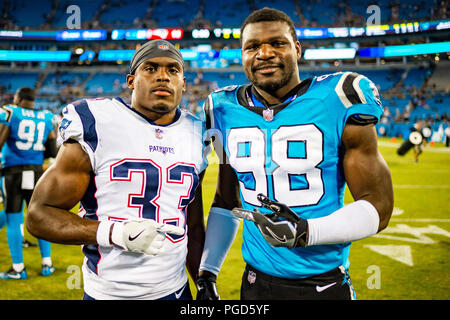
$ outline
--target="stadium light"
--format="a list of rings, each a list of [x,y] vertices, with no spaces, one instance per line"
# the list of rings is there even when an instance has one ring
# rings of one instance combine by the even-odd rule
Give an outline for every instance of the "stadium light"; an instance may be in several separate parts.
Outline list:
[[[0,50],[0,61],[33,61],[56,62],[65,62],[70,61],[71,55],[71,51],[42,51],[20,50]]]
[[[347,59],[353,59],[356,54],[356,48],[331,48],[329,49],[306,49],[304,53],[304,60],[326,60]]]
[[[408,45],[389,46],[383,47],[378,47],[364,48],[359,50],[357,54],[361,57],[390,57],[415,55],[436,54],[436,53],[449,52],[450,50],[450,42],[437,42],[435,43],[416,44]]]

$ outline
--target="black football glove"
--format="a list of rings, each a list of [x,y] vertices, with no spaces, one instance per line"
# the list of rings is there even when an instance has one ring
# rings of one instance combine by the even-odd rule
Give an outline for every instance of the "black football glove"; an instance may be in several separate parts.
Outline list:
[[[211,273],[207,272],[203,274],[198,276],[196,284],[197,288],[197,293],[196,300],[220,300],[216,285],[216,276]]]
[[[261,233],[268,243],[275,247],[286,247],[290,248],[299,247],[303,247],[307,245],[307,237],[308,225],[307,220],[301,218],[286,205],[282,203],[271,200],[261,193],[257,197],[262,206],[272,211],[270,214],[261,214],[258,210],[252,211],[236,208],[232,209],[232,214],[237,217],[253,221]]]

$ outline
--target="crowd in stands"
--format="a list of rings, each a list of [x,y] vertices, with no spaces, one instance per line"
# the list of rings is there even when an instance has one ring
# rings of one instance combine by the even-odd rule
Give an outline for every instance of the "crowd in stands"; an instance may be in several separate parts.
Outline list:
[[[426,121],[427,125],[437,130],[443,125],[445,130],[450,120],[450,88],[439,88],[430,80],[434,70],[434,66],[405,69],[359,70],[358,72],[372,79],[379,88],[383,105],[386,109],[378,127],[383,127],[379,134],[390,136],[403,136],[405,128],[418,121]],[[0,86],[0,105],[11,103],[15,89],[26,84],[37,89],[38,97],[35,108],[42,109],[49,109],[58,114],[66,104],[81,98],[105,96],[109,97],[120,96],[129,101],[130,97],[130,92],[125,83],[125,76],[118,73],[79,73],[57,72],[44,75],[18,73],[13,76],[0,73],[0,79],[4,80]],[[182,99],[181,107],[195,114],[199,114],[202,105],[208,94],[217,88],[233,84],[243,84],[247,82],[244,72],[193,72],[189,71],[185,74],[187,81],[187,90]],[[301,72],[302,79],[323,74],[328,72]]]
[[[282,1],[272,0],[217,0],[213,1],[201,0],[138,0],[134,1],[110,0],[39,0],[39,7],[34,0],[5,0],[0,8],[0,26],[2,30],[45,30],[64,29],[68,15],[66,10],[69,5],[78,5],[81,12],[82,29],[105,29],[110,30],[117,27],[132,28],[151,28],[166,27],[183,28],[190,30],[194,28],[239,27],[242,22],[251,11],[265,6],[277,8],[289,13],[297,27],[323,27],[336,26],[357,27],[365,25],[369,14],[367,1],[302,0],[286,0]],[[380,23],[393,23],[430,20],[440,20],[449,18],[448,2],[444,0],[411,1],[405,0],[380,0],[375,3],[380,9]]]
[[[297,0],[217,0],[213,1],[201,0],[138,0],[131,2],[120,0],[42,0],[37,7],[34,0],[4,0],[0,6],[0,25],[3,30],[56,30],[65,29],[67,16],[66,7],[77,4],[81,10],[81,28],[88,29],[138,28],[181,27],[186,29],[224,27],[238,27],[250,11],[266,6],[278,8],[290,14],[297,27],[362,26],[367,22],[367,1]],[[357,71],[371,79],[379,87],[385,112],[378,126],[381,135],[396,136],[403,135],[404,128],[422,119],[431,127],[447,126],[449,121],[450,87],[437,86],[430,79],[436,73],[433,65],[419,67],[389,68]],[[15,90],[22,86],[34,87],[39,95],[35,105],[39,109],[49,109],[58,114],[67,103],[83,97],[120,96],[129,101],[130,93],[125,83],[125,74],[113,71],[99,71],[95,68],[84,71],[56,72],[43,71],[10,73],[0,72],[0,105],[11,103]],[[449,18],[447,1],[435,0],[422,1],[390,0],[380,0],[375,3],[380,9],[380,22],[389,24],[402,22],[440,20]],[[202,72],[186,72],[187,88],[180,106],[194,113],[199,113],[204,100],[212,90],[232,84],[242,84],[248,82],[244,73],[225,69],[221,72],[206,70]],[[101,49],[135,49],[136,44],[123,42],[82,44],[83,49],[97,52]],[[1,43],[0,47],[19,50],[28,50],[29,43]],[[327,71],[309,72],[301,71],[301,79],[331,72]],[[39,50],[59,50],[56,44],[47,43]],[[26,66],[28,62],[14,62],[11,68]],[[58,65],[71,68],[78,60]],[[95,59],[91,63],[98,68],[103,64]],[[395,43],[403,41],[395,38],[386,41]],[[303,48],[311,47],[311,43],[302,43]],[[448,72],[443,71],[444,77],[448,77]]]

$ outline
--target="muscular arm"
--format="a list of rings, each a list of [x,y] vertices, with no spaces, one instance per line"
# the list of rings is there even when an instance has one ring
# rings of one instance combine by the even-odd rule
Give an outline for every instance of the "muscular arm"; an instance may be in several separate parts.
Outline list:
[[[220,164],[218,173],[216,191],[215,195],[213,200],[212,207],[218,207],[226,209],[231,210],[236,207],[240,207],[241,206],[239,194],[239,187],[237,178],[235,173],[230,164]]]
[[[79,143],[74,142],[72,143],[65,143],[61,148],[54,163],[39,180],[36,186],[28,209],[27,224],[27,228],[31,234],[39,238],[53,242],[65,244],[92,244],[96,243],[96,233],[98,225],[98,221],[85,220],[74,214],[69,211],[81,200],[85,193],[89,183],[92,172],[91,166],[88,155],[82,149]]]
[[[196,281],[199,266],[204,244],[205,236],[205,230],[202,193],[202,188],[201,184],[204,176],[205,170],[199,175],[199,184],[196,190],[195,197],[192,203],[190,203],[187,209],[188,240],[188,252],[186,262],[187,269],[193,280]]]
[[[258,213],[253,215],[254,220],[266,240],[273,246],[285,246],[289,247],[347,243],[369,237],[384,229],[388,224],[393,208],[393,189],[389,170],[377,147],[377,138],[375,129],[373,124],[363,126],[359,125],[347,124],[342,135],[342,141],[344,149],[342,164],[346,181],[355,201],[340,208],[325,216],[307,219],[298,218],[289,220],[293,229],[287,230],[282,223],[276,223]],[[287,217],[291,210],[281,203],[274,203]],[[264,205],[274,201],[260,200]],[[283,236],[290,241],[279,242]],[[273,236],[273,232],[278,232],[277,238]],[[266,231],[272,229],[272,233]],[[292,215],[296,214],[291,211]]]
[[[360,200],[365,200],[371,203],[377,209],[379,216],[379,225],[378,232],[387,227],[393,208],[393,188],[389,169],[385,161],[379,152],[377,146],[377,137],[374,125],[370,125],[362,126],[347,124],[343,133],[342,140],[345,150],[343,162],[344,174],[350,191],[355,201]]]

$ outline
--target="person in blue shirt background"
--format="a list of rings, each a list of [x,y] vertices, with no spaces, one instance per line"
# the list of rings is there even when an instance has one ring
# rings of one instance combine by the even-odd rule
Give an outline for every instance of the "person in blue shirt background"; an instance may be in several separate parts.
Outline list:
[[[245,73],[251,84],[222,88],[210,94],[204,106],[206,124],[212,134],[215,149],[220,159],[217,188],[208,219],[205,243],[197,284],[198,290],[197,299],[219,299],[215,283],[218,273],[238,229],[240,218],[244,218],[242,254],[246,265],[241,284],[241,300],[302,299],[356,299],[348,274],[350,242],[371,236],[387,227],[393,208],[393,187],[388,167],[378,150],[375,126],[383,111],[376,86],[364,76],[353,72],[340,72],[300,80],[298,66],[301,50],[292,20],[280,10],[264,8],[252,13],[244,22],[241,28],[242,61]],[[344,191],[347,184],[355,201],[344,206]]]
[[[2,192],[7,232],[7,238],[12,261],[12,266],[8,271],[0,273],[0,279],[27,279],[27,273],[24,265],[22,247],[23,237],[21,229],[24,218],[22,208],[24,200],[28,204],[37,181],[43,173],[43,166],[44,158],[55,157],[57,152],[56,145],[56,134],[53,113],[45,110],[33,110],[35,97],[34,90],[28,87],[22,87],[15,92],[13,104],[2,106],[0,110],[0,138],[2,173]],[[50,242],[38,239],[42,261],[41,275],[50,276],[55,270],[52,264]]]

